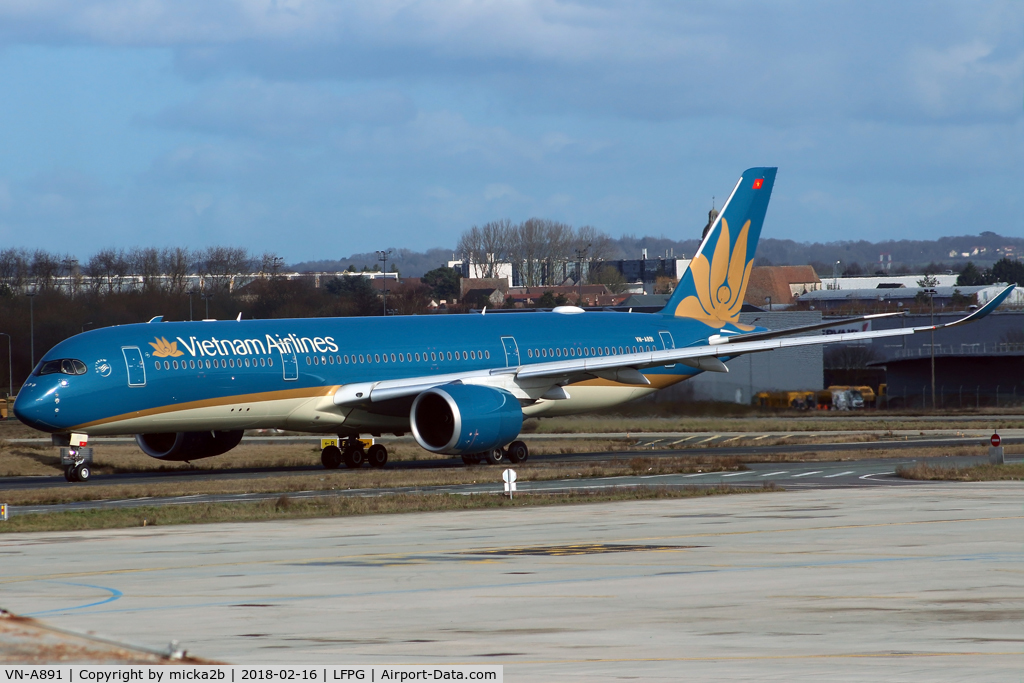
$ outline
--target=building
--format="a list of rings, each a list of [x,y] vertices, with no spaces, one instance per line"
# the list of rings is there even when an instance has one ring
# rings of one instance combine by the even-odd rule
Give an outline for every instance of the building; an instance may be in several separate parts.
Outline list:
[[[792,306],[798,297],[808,292],[822,290],[822,283],[812,266],[764,266],[752,268],[748,287],[745,294],[744,302],[759,307],[784,309]]]
[[[895,310],[920,302],[919,297],[926,289],[916,286],[911,287],[901,286],[893,288],[858,289],[824,289],[808,292],[798,297],[797,302],[804,308],[826,311],[847,308],[862,310],[871,309],[880,312]],[[982,286],[935,286],[934,302],[936,309],[949,308],[963,310],[972,303],[983,305],[1004,288],[1005,284]],[[1018,287],[1003,305],[1004,308],[1024,306],[1024,292]]]

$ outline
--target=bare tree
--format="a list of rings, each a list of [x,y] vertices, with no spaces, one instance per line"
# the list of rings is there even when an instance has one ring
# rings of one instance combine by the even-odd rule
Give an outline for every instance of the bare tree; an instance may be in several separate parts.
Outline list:
[[[167,277],[169,291],[174,294],[181,295],[187,290],[188,282],[188,277],[194,270],[197,258],[190,250],[180,247],[163,249],[160,255],[161,269]]]
[[[60,258],[44,250],[37,250],[32,253],[31,270],[32,277],[40,290],[45,290],[50,289],[53,285],[60,272],[61,266]]]
[[[154,248],[134,248],[127,254],[126,258],[130,266],[131,273],[141,279],[142,287],[147,290],[158,287],[162,269],[161,264],[160,252]]]
[[[26,283],[30,276],[31,270],[28,253],[23,249],[8,248],[0,251],[0,283],[7,286],[12,291],[17,291]]]

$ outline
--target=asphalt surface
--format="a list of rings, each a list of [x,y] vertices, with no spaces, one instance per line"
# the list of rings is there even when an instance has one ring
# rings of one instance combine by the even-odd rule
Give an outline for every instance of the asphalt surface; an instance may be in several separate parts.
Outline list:
[[[0,535],[0,607],[58,627],[163,649],[173,639],[190,654],[235,664],[402,664],[432,667],[478,663],[504,665],[505,680],[518,682],[589,681],[1019,681],[1022,669],[1021,498],[1021,482],[879,486],[570,506],[384,515],[239,524],[218,524]]]

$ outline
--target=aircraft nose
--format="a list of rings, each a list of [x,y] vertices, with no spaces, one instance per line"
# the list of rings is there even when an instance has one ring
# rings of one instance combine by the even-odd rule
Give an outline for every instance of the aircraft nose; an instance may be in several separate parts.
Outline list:
[[[18,395],[13,409],[17,418],[30,427],[43,431],[52,432],[61,430],[59,394],[60,387],[60,380],[41,381],[36,377],[31,377],[29,382],[24,385]]]

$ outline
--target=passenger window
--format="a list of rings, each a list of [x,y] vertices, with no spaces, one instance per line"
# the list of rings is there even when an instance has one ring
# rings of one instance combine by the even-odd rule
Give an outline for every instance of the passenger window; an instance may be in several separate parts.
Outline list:
[[[160,370],[161,368],[161,366],[160,361],[155,361],[155,369]]]
[[[470,352],[470,355],[471,359],[475,360],[477,357],[475,349]]]
[[[435,352],[431,352],[430,357],[431,355],[431,361],[436,361],[436,356]]]
[[[415,359],[418,363],[420,360],[420,355],[417,351],[417,353],[415,353]]]
[[[399,352],[398,357],[399,362],[404,362],[405,360],[404,353],[400,353]]]
[[[396,362],[396,355],[393,353],[389,355],[392,362]]]
[[[268,358],[267,363],[269,367],[273,367],[274,364],[273,359],[274,358]]]
[[[178,361],[176,360],[172,362],[172,364],[174,369],[178,369],[179,368]]]
[[[490,354],[489,350],[485,350],[485,357],[486,359],[490,359]]]
[[[374,361],[378,363],[380,362],[380,358],[379,354],[374,354]]]
[[[205,366],[208,370],[211,366],[211,361],[207,359],[206,361],[205,359]]]

